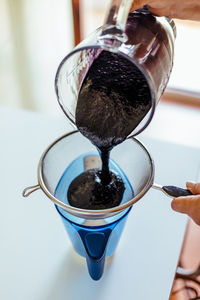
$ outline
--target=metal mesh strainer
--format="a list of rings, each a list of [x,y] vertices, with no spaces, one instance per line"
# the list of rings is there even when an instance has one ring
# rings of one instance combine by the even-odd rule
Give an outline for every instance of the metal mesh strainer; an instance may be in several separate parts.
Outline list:
[[[98,152],[94,146],[85,138],[79,132],[75,131],[63,136],[50,145],[41,158],[38,167],[38,185],[25,189],[23,195],[28,196],[34,191],[40,188],[47,196],[51,200],[56,204],[69,213],[80,218],[91,219],[100,219],[112,216],[119,213],[139,200],[148,190],[152,186],[154,177],[154,165],[150,155],[146,149],[138,140],[131,138],[114,148],[111,152],[111,159],[124,173],[133,188],[134,194],[134,198],[131,193],[120,205],[112,208],[99,210],[86,210],[70,206],[67,202],[55,197],[56,188],[65,171],[73,161],[82,155],[89,153],[83,160],[82,166],[74,164],[74,168],[71,173],[78,175],[81,170],[95,168],[99,166]],[[70,175],[69,181],[73,181],[73,175]]]

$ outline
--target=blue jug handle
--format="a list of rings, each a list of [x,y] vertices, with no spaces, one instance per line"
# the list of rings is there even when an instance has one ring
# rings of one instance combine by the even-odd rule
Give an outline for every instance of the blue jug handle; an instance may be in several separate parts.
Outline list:
[[[110,228],[109,228],[99,231],[93,231],[95,232],[90,231],[80,230],[78,232],[85,248],[87,265],[88,269],[90,275],[93,280],[98,280],[102,277],[104,269],[106,253],[106,249],[109,238],[112,231]]]

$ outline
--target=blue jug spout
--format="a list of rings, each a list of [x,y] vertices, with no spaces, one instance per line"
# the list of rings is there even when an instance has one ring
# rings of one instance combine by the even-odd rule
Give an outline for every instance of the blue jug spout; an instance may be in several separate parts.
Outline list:
[[[92,232],[92,231],[79,230],[79,234],[83,243],[85,250],[86,254],[86,258],[88,270],[90,275],[93,280],[98,280],[102,277],[104,269],[106,253],[106,249],[109,238],[112,231],[111,229],[104,229],[104,230]]]

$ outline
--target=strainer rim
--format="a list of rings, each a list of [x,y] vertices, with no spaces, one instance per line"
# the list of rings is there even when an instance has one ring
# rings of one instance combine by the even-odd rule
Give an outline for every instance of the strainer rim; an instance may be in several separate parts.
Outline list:
[[[37,173],[38,179],[38,183],[41,189],[52,202],[60,207],[67,212],[68,212],[76,216],[83,216],[88,215],[91,217],[100,217],[109,215],[113,215],[119,213],[127,208],[131,206],[141,199],[148,191],[152,186],[153,184],[155,171],[154,162],[150,154],[146,148],[141,141],[140,141],[134,137],[130,137],[127,139],[132,140],[138,144],[145,152],[148,156],[151,167],[151,172],[148,180],[141,192],[136,195],[138,196],[136,196],[127,202],[121,205],[114,207],[106,209],[93,210],[83,209],[67,205],[59,200],[53,195],[51,193],[46,186],[43,179],[42,172],[42,168],[43,162],[47,154],[50,150],[56,144],[62,140],[73,134],[80,133],[78,130],[75,130],[63,135],[50,144],[43,153],[39,161],[38,166]]]

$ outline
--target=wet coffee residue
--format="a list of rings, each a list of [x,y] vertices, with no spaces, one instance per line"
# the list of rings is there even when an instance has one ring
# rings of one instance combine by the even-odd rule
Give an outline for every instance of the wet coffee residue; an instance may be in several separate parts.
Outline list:
[[[102,184],[102,172],[98,170],[94,169],[93,170],[89,170],[83,173],[77,177],[73,180],[68,191],[68,200],[71,205],[84,209],[89,209],[93,210],[109,208],[119,205],[122,199],[125,187],[123,182],[121,178],[115,174],[111,172],[110,177],[111,177],[110,182],[106,185]]]

